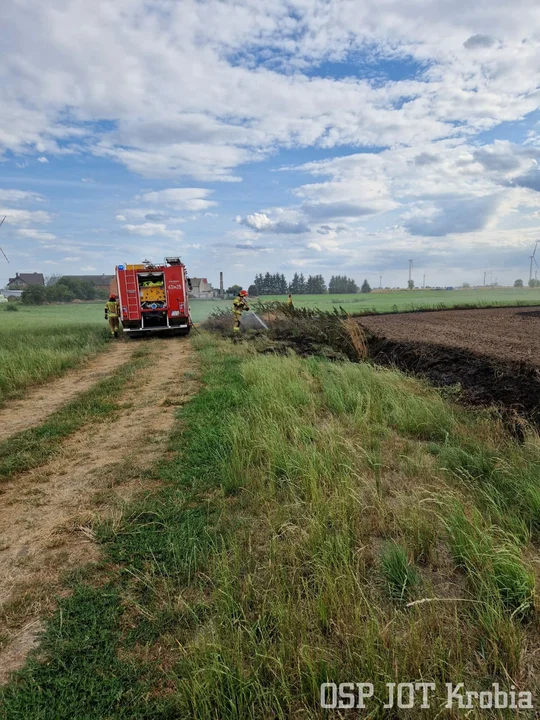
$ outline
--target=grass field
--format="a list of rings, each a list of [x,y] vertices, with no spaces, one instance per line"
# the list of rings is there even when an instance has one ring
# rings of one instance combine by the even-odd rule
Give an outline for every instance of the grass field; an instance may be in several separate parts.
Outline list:
[[[374,310],[378,312],[394,312],[429,307],[436,307],[442,303],[449,307],[464,304],[484,304],[498,303],[505,304],[524,303],[535,304],[540,303],[540,289],[486,288],[475,290],[470,289],[447,291],[434,291],[428,290],[373,292],[369,294],[345,295],[301,295],[293,298],[295,305],[330,310],[341,305],[351,314]],[[277,300],[286,301],[288,296],[263,296],[261,300]]]
[[[6,305],[0,307],[0,402],[19,393],[31,384],[42,382],[78,364],[87,356],[104,348],[107,340],[106,324],[103,318],[103,303],[91,303],[27,307],[17,304],[18,312],[6,312]],[[449,307],[462,304],[540,304],[540,289],[486,288],[477,290],[433,291],[422,290],[373,293],[368,295],[313,295],[295,296],[294,303],[298,306],[328,310],[341,306],[353,315],[368,311],[392,312],[444,305]],[[191,300],[192,319],[198,323],[204,321],[215,308],[231,308],[231,300]],[[260,299],[266,301],[278,300],[286,302],[286,296],[266,296]]]
[[[433,291],[427,290],[375,292],[365,295],[361,294],[351,295],[330,294],[324,295],[298,295],[293,298],[295,306],[331,310],[340,306],[352,314],[359,314],[365,312],[394,312],[438,307],[443,306],[450,307],[462,305],[482,305],[499,304],[504,305],[523,304],[540,305],[540,289],[486,288],[475,290],[470,289],[447,291]],[[191,301],[192,315],[196,322],[203,321],[214,308],[230,308],[231,300],[223,301],[219,300],[203,301]],[[287,296],[263,296],[259,299],[264,302],[278,301],[287,302]]]
[[[293,298],[296,306],[330,310],[341,305],[352,314],[374,310],[378,312],[391,312],[433,307],[444,304],[450,307],[463,304],[540,304],[540,288],[531,289],[499,288],[485,288],[476,290],[469,289],[449,291],[433,291],[427,290],[376,292],[365,295],[361,294],[351,295],[300,295]],[[2,313],[6,306],[0,306],[0,328],[33,326],[35,322],[60,324],[69,323],[105,326],[103,319],[103,303],[93,303],[57,305],[34,307],[26,307],[18,304],[19,312]],[[201,322],[216,308],[230,308],[232,300],[190,300],[193,322]],[[288,296],[264,296],[260,298],[264,302],[277,300],[285,302]]]
[[[322,682],[374,682],[370,719],[411,717],[410,711],[383,710],[386,682],[435,682],[432,708],[421,717],[458,717],[444,712],[445,682],[462,683],[476,692],[490,688],[492,682],[538,692],[537,649],[540,635],[536,614],[540,529],[540,440],[535,432],[525,430],[525,442],[517,443],[492,413],[467,411],[419,381],[368,364],[258,355],[252,345],[238,345],[203,334],[194,338],[202,362],[203,389],[179,412],[168,455],[148,478],[151,488],[127,506],[119,517],[92,526],[105,554],[102,562],[71,575],[69,590],[49,626],[41,649],[48,662],[34,658],[3,693],[5,717],[157,718],[229,719],[322,718],[319,687]],[[481,717],[514,717],[514,713],[483,712]]]
[[[20,307],[17,312],[0,311],[0,403],[10,397],[19,395],[32,384],[43,382],[50,378],[61,374],[66,370],[79,364],[87,357],[105,348],[107,340],[106,328],[96,322],[93,306],[74,306],[67,305],[35,308]]]

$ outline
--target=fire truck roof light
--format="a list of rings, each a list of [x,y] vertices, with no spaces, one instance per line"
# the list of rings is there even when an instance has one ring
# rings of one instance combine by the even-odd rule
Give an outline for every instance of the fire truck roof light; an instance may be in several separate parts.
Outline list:
[[[119,265],[118,268],[118,270],[124,270],[124,265]]]

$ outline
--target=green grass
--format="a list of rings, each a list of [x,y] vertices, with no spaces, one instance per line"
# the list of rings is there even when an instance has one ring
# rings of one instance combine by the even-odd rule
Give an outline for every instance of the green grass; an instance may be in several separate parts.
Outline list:
[[[89,356],[105,349],[108,337],[105,326],[97,323],[92,313],[87,312],[91,306],[53,306],[45,308],[27,308],[19,306],[19,312],[8,312],[0,310],[0,404],[8,398],[19,396],[31,385],[44,382],[52,377],[60,375],[68,369],[76,366]]]
[[[478,288],[477,290],[465,289],[449,291],[417,290],[374,291],[369,294],[344,295],[338,294],[316,295],[302,295],[294,296],[293,301],[297,306],[330,310],[341,305],[351,314],[369,311],[390,312],[413,310],[424,308],[435,308],[442,304],[447,307],[470,304],[474,305],[509,304],[523,303],[528,304],[540,304],[540,289],[490,288]],[[260,299],[266,301],[279,300],[285,302],[288,296],[265,296]]]
[[[0,328],[5,329],[33,328],[38,324],[42,326],[79,325],[97,325],[101,327],[107,327],[103,310],[105,302],[59,304],[38,306],[26,306],[20,303],[16,303],[18,312],[6,312],[7,304],[0,305]]]
[[[102,419],[110,419],[111,414],[117,409],[116,398],[124,391],[126,382],[146,361],[147,352],[143,347],[126,364],[122,365],[111,375],[84,392],[52,414],[39,426],[30,428],[12,436],[0,444],[0,483],[13,475],[42,465],[57,450],[64,439],[88,423]]]
[[[446,682],[465,682],[467,689],[484,690],[493,682],[538,691],[538,680],[529,671],[540,635],[534,609],[536,587],[532,567],[539,562],[534,526],[536,474],[525,469],[539,455],[540,439],[531,431],[521,446],[508,436],[495,417],[453,406],[428,386],[395,372],[360,364],[257,355],[249,344],[237,345],[203,335],[195,339],[204,372],[201,392],[179,412],[170,455],[154,472],[153,488],[127,506],[122,516],[94,528],[105,552],[104,564],[71,578],[72,592],[48,626],[42,652],[45,663],[36,655],[3,693],[5,718],[192,718],[201,720],[258,718],[325,717],[318,704],[320,682],[372,681],[376,690],[369,718],[389,718],[382,706],[386,682],[436,682],[438,706],[422,716],[440,717]],[[502,506],[512,491],[521,501]],[[501,501],[489,502],[492,492],[501,492]],[[411,717],[409,710],[391,717]]]
[[[480,288],[476,290],[469,289],[446,291],[420,290],[408,291],[375,291],[369,294],[355,294],[298,295],[293,298],[295,306],[313,308],[329,311],[341,305],[349,314],[357,314],[365,312],[393,312],[444,307],[448,308],[461,305],[485,306],[494,305],[540,305],[540,289],[490,288]],[[215,307],[230,308],[231,301],[213,300],[203,301],[191,301],[192,315],[196,321],[203,321]],[[263,296],[259,299],[265,302],[278,301],[287,302],[287,295],[279,296]]]
[[[390,542],[385,547],[381,553],[380,564],[386,588],[390,597],[399,601],[403,601],[409,597],[412,591],[419,581],[419,576],[414,566],[410,561],[404,548],[396,542]]]
[[[294,296],[294,302],[296,306],[330,310],[341,305],[352,314],[368,311],[385,312],[403,311],[424,308],[435,308],[442,304],[450,307],[463,304],[484,305],[498,304],[511,305],[520,303],[534,305],[540,304],[540,289],[492,288],[479,288],[448,291],[416,290],[410,292],[405,290],[385,291],[375,291],[366,295],[361,294],[351,295],[344,294],[304,295]],[[0,327],[25,327],[25,325],[34,325],[35,321],[57,324],[72,323],[106,325],[103,321],[103,302],[91,303],[41,306],[43,307],[26,307],[18,304],[19,312],[2,315],[6,305],[0,307]],[[189,300],[193,322],[203,322],[215,308],[230,308],[232,300]],[[264,296],[259,299],[266,301],[287,301],[287,295],[281,296]]]

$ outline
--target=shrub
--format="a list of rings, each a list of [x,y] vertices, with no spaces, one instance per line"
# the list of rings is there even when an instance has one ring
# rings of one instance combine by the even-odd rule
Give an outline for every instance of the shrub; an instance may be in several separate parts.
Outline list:
[[[30,286],[23,291],[21,298],[23,304],[30,305],[39,305],[43,304],[46,300],[46,288],[42,286]]]

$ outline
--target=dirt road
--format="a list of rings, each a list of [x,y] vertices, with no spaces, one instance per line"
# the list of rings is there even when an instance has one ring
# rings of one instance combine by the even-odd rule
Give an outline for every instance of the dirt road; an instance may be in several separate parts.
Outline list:
[[[0,432],[0,442],[16,433],[40,424],[51,414],[79,394],[109,375],[121,364],[129,360],[137,346],[132,343],[121,342],[112,344],[107,351],[90,360],[85,366],[68,372],[60,378],[44,385],[39,386],[28,391],[23,398],[6,402],[1,411]]]
[[[42,467],[16,477],[1,488],[0,527],[0,634],[8,637],[8,643],[0,652],[0,682],[24,662],[25,655],[35,642],[39,615],[52,606],[54,594],[58,591],[61,572],[95,558],[99,552],[93,541],[92,526],[97,518],[121,513],[122,503],[138,490],[145,488],[144,472],[164,454],[176,409],[190,398],[197,388],[197,368],[195,356],[187,339],[149,340],[150,362],[135,374],[126,386],[119,404],[119,412],[108,421],[83,428],[67,439],[57,454]],[[126,357],[131,350],[119,350],[115,355]],[[104,373],[102,362],[99,372]]]

